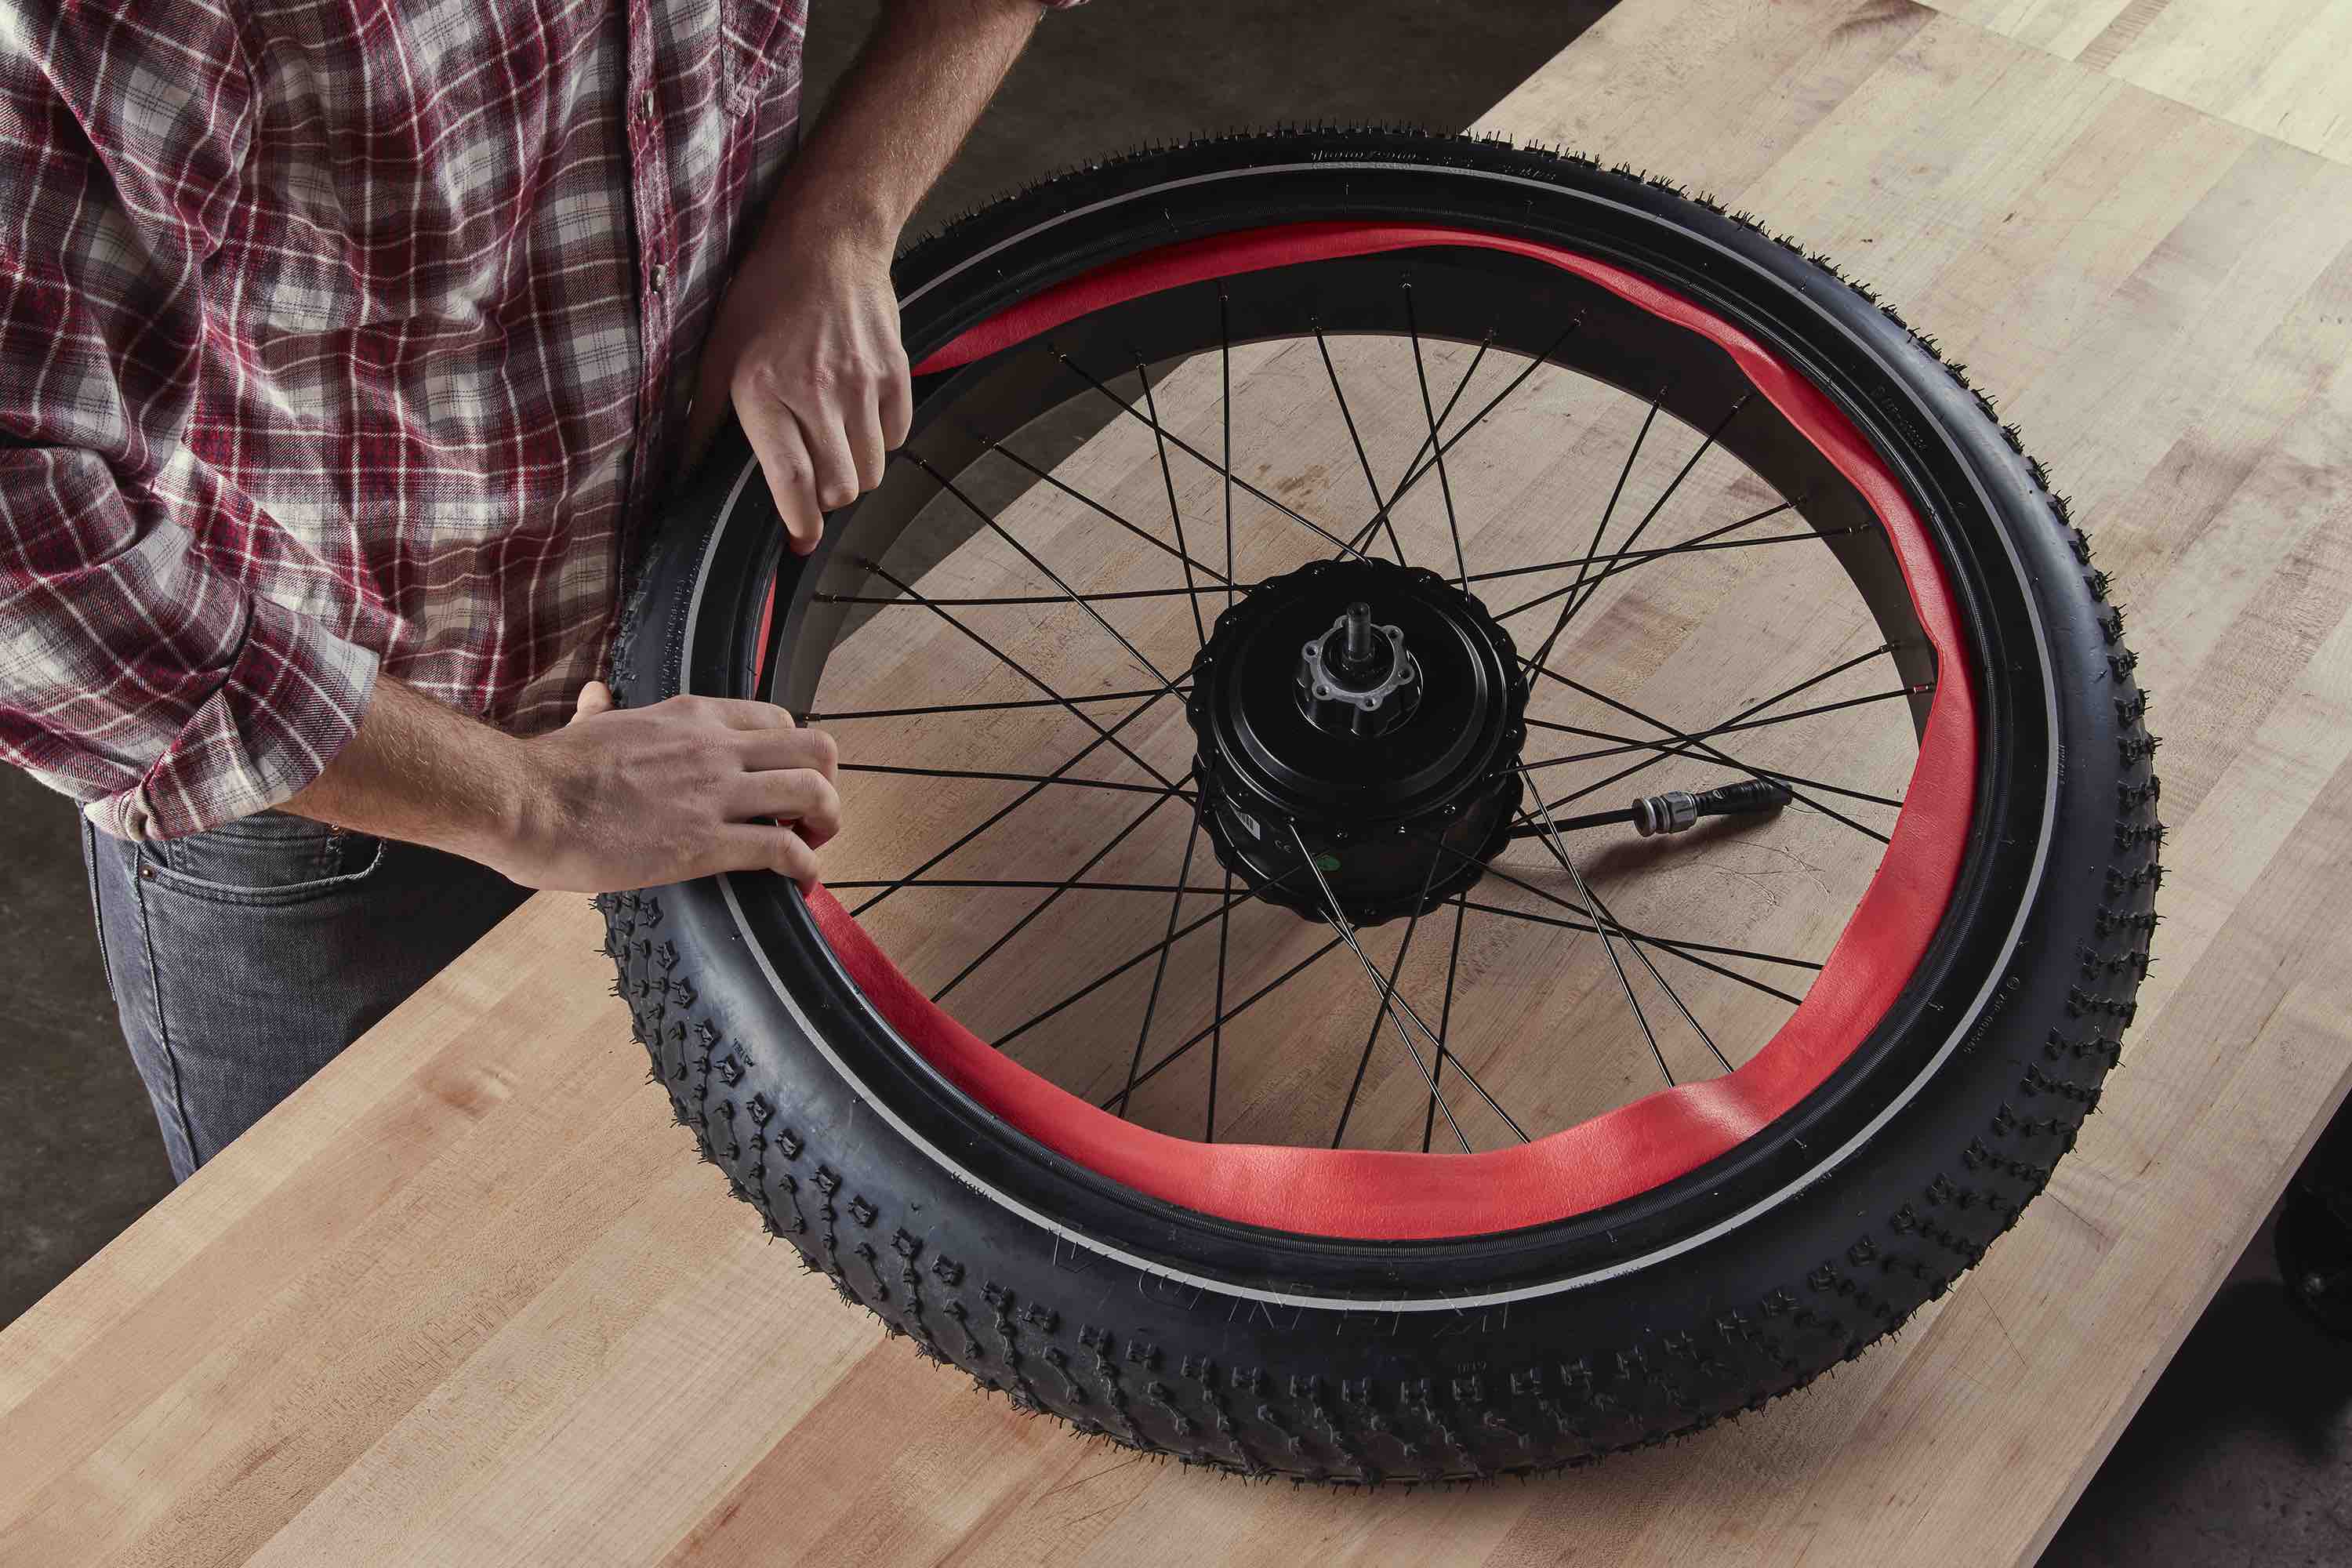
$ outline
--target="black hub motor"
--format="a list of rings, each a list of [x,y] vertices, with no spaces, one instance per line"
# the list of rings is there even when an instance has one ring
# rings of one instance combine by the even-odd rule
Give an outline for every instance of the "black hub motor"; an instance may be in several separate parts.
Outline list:
[[[1260,585],[1223,613],[1193,665],[1189,712],[1197,738],[1203,819],[1221,861],[1262,898],[1317,920],[1328,919],[1324,886],[1351,925],[1369,926],[1429,910],[1478,881],[1520,805],[1527,687],[1512,641],[1475,599],[1433,572],[1370,559],[1320,560]]]

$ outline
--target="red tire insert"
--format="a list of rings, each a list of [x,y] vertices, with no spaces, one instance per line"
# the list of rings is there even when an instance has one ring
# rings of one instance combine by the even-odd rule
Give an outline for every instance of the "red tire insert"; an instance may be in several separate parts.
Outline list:
[[[1829,397],[1745,332],[1682,296],[1608,263],[1559,247],[1433,225],[1304,223],[1175,244],[1104,267],[1045,290],[967,331],[915,367],[919,374],[965,365],[1097,310],[1192,282],[1302,263],[1403,249],[1474,247],[1534,258],[1574,274],[1724,350],[1763,396],[1854,486],[1880,520],[1937,662],[1937,681],[1904,805],[1876,873],[1801,1005],[1754,1058],[1724,1077],[1670,1088],[1528,1143],[1471,1153],[1432,1153],[1201,1142],[1150,1131],[1095,1107],[989,1047],[916,989],[828,891],[808,898],[818,928],[849,977],[904,1042],[1003,1123],[1099,1175],[1183,1208],[1269,1229],[1327,1237],[1389,1240],[1458,1237],[1507,1231],[1564,1219],[1650,1191],[1732,1150],[1796,1106],[1852,1055],[1895,1002],[1937,931],[1957,881],[1974,804],[1977,701],[1948,584],[1922,521],[1887,465]]]

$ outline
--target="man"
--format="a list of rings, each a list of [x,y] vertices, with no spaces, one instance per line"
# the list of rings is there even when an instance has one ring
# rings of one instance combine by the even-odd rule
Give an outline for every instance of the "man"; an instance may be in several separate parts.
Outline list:
[[[601,892],[758,867],[807,880],[839,817],[831,742],[763,703],[679,700],[619,712],[601,682],[621,574],[648,514],[731,407],[750,436],[795,550],[814,548],[823,514],[875,485],[911,416],[888,264],[902,224],[976,118],[1042,13],[1036,0],[895,0],[818,130],[796,148],[804,0],[156,0],[109,13],[53,0],[0,1],[0,755],[83,803],[85,855],[110,984],[177,1174],[183,1179],[536,888]]]

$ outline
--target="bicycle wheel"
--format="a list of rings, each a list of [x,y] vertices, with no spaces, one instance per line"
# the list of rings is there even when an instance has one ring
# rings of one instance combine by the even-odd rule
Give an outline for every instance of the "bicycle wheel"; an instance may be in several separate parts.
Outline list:
[[[1540,1470],[1698,1427],[1797,1386],[1892,1330],[1972,1264],[2043,1185],[2096,1100],[2146,967],[2161,836],[2143,696],[2086,541],[1985,400],[1887,308],[1741,216],[1583,159],[1416,132],[1317,132],[1223,138],[1077,170],[979,213],[908,253],[898,270],[917,416],[882,484],[790,559],[755,465],[732,436],[655,533],[614,654],[621,699],[765,695],[838,733],[849,826],[826,853],[828,891],[742,875],[602,900],[624,994],[677,1113],[772,1230],[924,1352],[1083,1431],[1229,1469],[1368,1484]]]

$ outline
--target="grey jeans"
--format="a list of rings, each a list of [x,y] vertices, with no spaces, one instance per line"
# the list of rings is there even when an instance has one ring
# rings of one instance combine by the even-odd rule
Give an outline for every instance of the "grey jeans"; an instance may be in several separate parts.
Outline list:
[[[173,1172],[183,1181],[516,907],[528,892],[481,866],[422,847],[342,832],[305,819],[270,811],[178,840],[133,844],[82,826],[84,853],[106,972],[126,1038],[157,1117]]]

